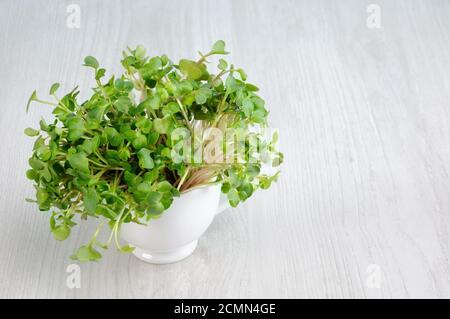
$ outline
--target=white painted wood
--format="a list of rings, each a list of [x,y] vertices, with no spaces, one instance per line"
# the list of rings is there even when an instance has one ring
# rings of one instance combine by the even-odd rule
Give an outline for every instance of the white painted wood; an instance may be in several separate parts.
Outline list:
[[[450,297],[450,75],[450,6],[447,0],[349,1],[237,1],[31,1],[1,0],[0,5],[0,177],[0,297],[30,298],[115,297],[181,297],[188,298],[253,297],[361,298],[370,297]],[[34,191],[24,175],[32,142],[21,133],[25,127],[35,125],[41,116],[50,115],[45,107],[33,107],[28,116],[24,111],[27,97],[36,88],[43,97],[52,83],[58,80],[66,91],[78,83],[85,94],[92,83],[90,71],[81,67],[83,56],[93,54],[110,71],[119,72],[120,51],[128,45],[144,44],[153,53],[165,53],[174,58],[194,56],[199,48],[204,50],[217,39],[225,39],[232,53],[231,60],[248,71],[249,80],[259,85],[271,111],[272,126],[281,128],[281,142],[287,159],[278,185],[267,191],[262,191],[241,207],[218,216],[199,244],[197,251],[188,260],[168,266],[150,266],[131,256],[109,251],[100,263],[81,265],[81,289],[66,288],[68,256],[87,239],[92,229],[82,228],[65,243],[55,243],[48,230],[48,216],[23,200]],[[81,29],[66,28],[66,6],[71,3],[79,4],[81,9]],[[381,10],[381,29],[371,29],[366,26],[367,5],[377,3]],[[376,279],[379,270],[381,277],[378,289]]]

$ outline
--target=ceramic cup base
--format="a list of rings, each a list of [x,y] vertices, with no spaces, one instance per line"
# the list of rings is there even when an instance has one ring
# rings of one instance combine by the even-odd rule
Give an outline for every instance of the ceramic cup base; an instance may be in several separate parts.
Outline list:
[[[199,240],[195,240],[185,245],[172,250],[166,251],[160,251],[154,252],[136,247],[133,253],[139,259],[148,263],[157,264],[167,264],[177,262],[182,260],[186,258],[192,254],[197,246]]]

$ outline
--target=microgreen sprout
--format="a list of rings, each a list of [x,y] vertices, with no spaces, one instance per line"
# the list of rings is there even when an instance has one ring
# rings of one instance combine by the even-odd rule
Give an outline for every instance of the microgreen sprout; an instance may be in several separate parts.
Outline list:
[[[216,74],[210,73],[207,66],[214,57],[227,54],[224,41],[217,41],[208,53],[201,53],[198,60],[182,59],[175,65],[166,55],[148,57],[143,46],[124,51],[121,63],[124,69],[123,74],[104,80],[106,71],[93,56],[84,58],[84,65],[92,70],[96,85],[90,98],[80,103],[78,87],[63,95],[58,95],[59,83],[52,84],[49,93],[53,102],[39,99],[35,90],[27,103],[27,112],[32,101],[53,107],[53,122],[47,123],[43,118],[39,123],[39,129],[26,128],[24,134],[36,138],[26,175],[34,182],[36,198],[27,200],[37,204],[41,211],[51,211],[50,228],[56,240],[63,241],[69,236],[73,227],[89,217],[98,219],[98,226],[90,241],[78,249],[71,258],[81,261],[94,261],[101,258],[100,249],[106,249],[113,243],[121,252],[131,252],[133,247],[121,244],[118,236],[121,223],[144,223],[161,215],[181,193],[201,187],[220,183],[222,192],[227,195],[230,205],[234,207],[251,196],[258,188],[267,189],[278,176],[278,172],[271,175],[262,172],[261,168],[266,162],[276,167],[282,163],[283,155],[276,149],[277,133],[268,140],[251,127],[267,128],[267,110],[256,86],[247,82],[247,74],[240,68],[236,68],[219,57]],[[180,141],[198,149],[208,148],[216,142],[212,129],[222,133],[228,130],[243,130],[258,144],[255,148],[247,140],[240,143],[241,151],[240,159],[220,160],[215,152],[214,161],[192,160],[192,153],[186,152],[175,160]],[[227,142],[221,139],[217,148],[227,154]],[[99,240],[99,234],[110,226],[106,241]],[[185,129],[187,133],[180,139],[179,129]]]

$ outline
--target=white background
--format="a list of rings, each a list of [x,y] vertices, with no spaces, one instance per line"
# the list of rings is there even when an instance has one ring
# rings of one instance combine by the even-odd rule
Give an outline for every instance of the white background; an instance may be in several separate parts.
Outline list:
[[[189,298],[242,297],[351,297],[450,297],[450,5],[447,0],[361,1],[86,1],[31,1],[1,0],[0,8],[0,297],[185,297]],[[206,51],[216,39],[225,39],[231,53],[230,60],[247,71],[250,82],[258,84],[271,112],[271,125],[280,129],[280,139],[286,159],[280,181],[268,191],[261,191],[244,204],[217,217],[191,257],[177,264],[162,266],[148,265],[129,255],[108,251],[101,262],[81,265],[81,289],[68,289],[66,282],[70,254],[89,239],[93,225],[75,229],[70,239],[64,243],[55,242],[49,232],[48,215],[23,200],[33,195],[32,185],[24,176],[33,141],[22,134],[25,127],[35,126],[42,115],[48,118],[49,108],[36,105],[25,115],[25,103],[34,88],[44,99],[52,82],[60,82],[66,92],[78,83],[85,97],[93,83],[91,71],[81,66],[85,55],[94,55],[111,74],[120,72],[121,49],[143,43],[151,54],[167,54],[175,61],[183,57],[194,58],[198,50]],[[81,7],[81,28],[68,28],[66,8],[72,2]],[[366,10],[372,2],[381,8],[381,28],[367,28],[366,21],[370,14]]]

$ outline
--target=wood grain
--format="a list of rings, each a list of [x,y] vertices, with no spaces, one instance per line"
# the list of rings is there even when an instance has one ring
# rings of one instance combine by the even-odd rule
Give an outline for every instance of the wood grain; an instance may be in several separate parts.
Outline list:
[[[447,0],[422,0],[376,1],[381,10],[381,29],[367,28],[367,6],[375,1],[263,1],[259,0],[233,1],[24,1],[2,0],[0,4],[0,131],[2,139],[0,146],[0,298],[101,298],[114,297],[174,298],[255,298],[259,297],[332,298],[450,297],[450,54],[450,6]],[[94,55],[111,72],[119,72],[120,51],[128,45],[144,44],[152,54],[165,53],[174,58],[194,56],[198,49],[206,50],[217,38],[226,40],[235,64],[247,70],[249,80],[259,85],[271,111],[272,126],[280,129],[281,144],[286,158],[281,178],[274,188],[257,194],[245,204],[218,216],[191,257],[177,264],[162,266],[148,265],[131,256],[109,251],[100,263],[81,265],[81,289],[69,289],[66,285],[68,256],[89,237],[92,227],[83,227],[65,243],[56,243],[48,232],[48,216],[23,200],[33,194],[32,186],[24,177],[32,142],[22,134],[24,127],[35,125],[41,116],[49,117],[49,109],[34,107],[27,116],[24,111],[27,98],[34,88],[44,96],[52,82],[61,82],[67,91],[78,83],[85,95],[92,84],[90,71],[81,67],[83,56]],[[81,7],[81,29],[71,29],[66,26],[67,7],[72,2]],[[373,286],[370,281],[379,271],[381,281]]]

